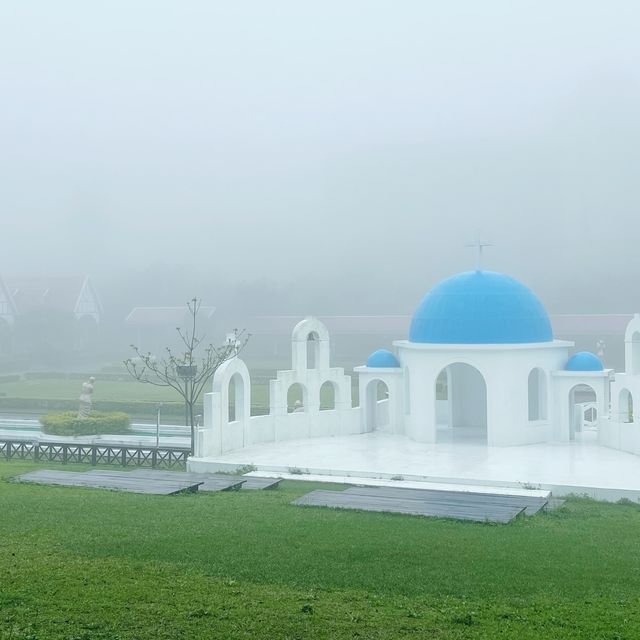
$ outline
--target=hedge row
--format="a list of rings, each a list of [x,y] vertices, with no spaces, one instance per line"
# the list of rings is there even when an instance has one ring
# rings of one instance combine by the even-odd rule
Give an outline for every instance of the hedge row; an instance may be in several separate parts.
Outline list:
[[[129,432],[130,423],[129,416],[122,412],[92,412],[88,417],[78,418],[76,412],[70,411],[65,413],[44,415],[40,419],[44,433],[52,435],[69,436],[107,434],[120,434]]]

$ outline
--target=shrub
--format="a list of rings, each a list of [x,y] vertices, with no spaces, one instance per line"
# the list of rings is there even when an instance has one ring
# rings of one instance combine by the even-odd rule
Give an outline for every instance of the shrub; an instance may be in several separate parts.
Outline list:
[[[40,419],[44,433],[52,435],[70,436],[83,435],[112,434],[128,433],[130,423],[129,416],[122,412],[92,412],[87,418],[78,418],[76,412],[69,411],[64,413],[44,415]]]

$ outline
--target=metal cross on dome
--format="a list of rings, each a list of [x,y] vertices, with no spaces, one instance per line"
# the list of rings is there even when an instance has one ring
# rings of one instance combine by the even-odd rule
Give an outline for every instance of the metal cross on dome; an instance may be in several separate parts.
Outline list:
[[[475,248],[477,252],[477,259],[476,270],[481,272],[482,268],[482,264],[483,248],[493,246],[492,244],[485,242],[481,241],[481,233],[478,229],[476,240],[472,243],[465,245],[466,247]]]

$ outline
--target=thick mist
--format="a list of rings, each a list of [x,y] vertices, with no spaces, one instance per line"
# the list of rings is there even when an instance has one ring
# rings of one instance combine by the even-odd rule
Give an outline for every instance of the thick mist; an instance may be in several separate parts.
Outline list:
[[[91,275],[115,317],[136,305],[180,304],[196,293],[211,304],[233,306],[248,313],[409,313],[423,293],[442,276],[474,267],[473,251],[464,248],[479,227],[494,246],[486,252],[485,267],[511,273],[534,288],[552,312],[630,312],[640,307],[634,280],[640,266],[637,169],[640,159],[639,6],[634,2],[380,2],[134,2],[4,2],[0,8],[0,207],[3,223],[2,275]]]

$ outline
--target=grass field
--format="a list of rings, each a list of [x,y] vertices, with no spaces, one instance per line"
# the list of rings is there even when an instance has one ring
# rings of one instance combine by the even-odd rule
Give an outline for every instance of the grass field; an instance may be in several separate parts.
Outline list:
[[[107,401],[130,402],[182,402],[181,398],[177,392],[169,388],[155,386],[125,379],[121,381],[109,380],[103,380],[97,379],[92,397],[94,402]],[[2,397],[47,400],[47,399],[68,400],[75,403],[79,396],[82,382],[75,379],[44,378],[0,383],[0,406]],[[262,414],[268,412],[269,404],[269,388],[267,380],[261,377],[258,382],[253,381],[251,391],[251,406]],[[328,394],[324,394],[321,398],[322,406],[330,406]],[[357,397],[357,388],[354,392]],[[211,390],[207,388],[205,392]]]
[[[35,467],[32,463],[0,463],[0,639],[68,639],[245,638],[284,639],[405,638],[632,639],[640,637],[640,507],[633,505],[613,505],[573,499],[558,512],[522,519],[505,526],[403,516],[296,507],[288,502],[315,487],[307,482],[283,482],[279,490],[158,497],[86,489],[17,485],[5,480]]]

